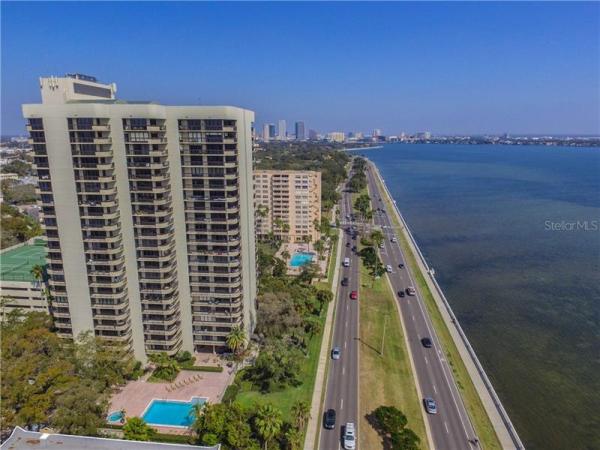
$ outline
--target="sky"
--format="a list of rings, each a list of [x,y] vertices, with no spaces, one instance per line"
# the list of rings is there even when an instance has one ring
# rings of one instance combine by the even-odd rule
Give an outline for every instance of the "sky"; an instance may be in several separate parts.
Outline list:
[[[323,131],[364,131],[380,128],[386,135],[430,130],[434,134],[510,133],[515,134],[600,134],[600,2],[572,3],[543,2],[525,3],[407,3],[306,3],[104,2],[1,2],[1,92],[2,134],[24,134],[20,104],[40,102],[38,77],[77,72],[93,75],[102,81],[118,83],[117,97],[130,100],[150,100],[168,104],[233,105],[255,110],[257,130],[265,123],[286,119],[291,132],[295,120],[304,120],[307,128]]]

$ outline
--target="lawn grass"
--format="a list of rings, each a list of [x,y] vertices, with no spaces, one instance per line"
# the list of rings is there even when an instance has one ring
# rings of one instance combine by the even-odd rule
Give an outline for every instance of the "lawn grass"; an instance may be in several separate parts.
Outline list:
[[[257,390],[250,382],[244,381],[240,382],[241,388],[234,401],[245,407],[254,407],[255,405],[270,402],[282,411],[284,420],[292,422],[291,408],[296,402],[301,401],[311,404],[321,345],[323,337],[323,330],[327,312],[327,308],[323,308],[319,317],[321,325],[321,332],[311,337],[308,346],[308,355],[301,365],[301,371],[299,377],[301,384],[295,387],[289,387],[265,394]],[[328,276],[326,280],[320,281],[315,284],[319,289],[331,289],[337,261],[337,247],[333,247],[329,260],[328,271]],[[243,377],[243,370],[235,377],[240,381]]]
[[[428,449],[427,437],[418,394],[403,333],[403,330],[395,300],[385,278],[376,279],[373,284],[372,278],[361,262],[360,321],[360,407],[361,411],[360,424],[360,447],[367,449],[383,449],[382,440],[365,417],[379,406],[395,406],[405,414],[408,420],[408,426],[421,438],[421,449]],[[383,356],[380,354],[384,325],[386,333],[383,348]]]
[[[419,267],[415,256],[410,247],[403,228],[395,214],[391,213],[391,219],[399,237],[403,252],[407,259],[409,269],[419,289],[443,349],[470,418],[483,448],[488,449],[498,449],[502,448],[492,424],[451,335],[432,295],[424,276]],[[386,192],[381,185],[380,181],[377,177],[377,182],[389,210],[393,211],[394,207]]]

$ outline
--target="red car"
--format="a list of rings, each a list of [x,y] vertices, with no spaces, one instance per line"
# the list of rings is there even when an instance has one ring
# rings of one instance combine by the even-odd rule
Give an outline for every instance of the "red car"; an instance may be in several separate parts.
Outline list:
[[[350,294],[350,298],[354,300],[357,300],[358,298],[358,292],[356,291],[352,291]]]

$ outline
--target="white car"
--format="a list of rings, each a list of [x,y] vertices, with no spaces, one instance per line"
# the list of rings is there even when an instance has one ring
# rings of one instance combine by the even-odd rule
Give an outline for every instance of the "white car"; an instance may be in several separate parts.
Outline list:
[[[391,265],[386,265],[386,270],[388,273],[392,273],[392,269]]]
[[[397,239],[394,235],[391,239],[392,244],[393,243],[396,243],[397,241]]]
[[[356,447],[356,440],[355,427],[353,423],[346,423],[344,433],[343,439],[344,449],[349,450],[354,450]]]

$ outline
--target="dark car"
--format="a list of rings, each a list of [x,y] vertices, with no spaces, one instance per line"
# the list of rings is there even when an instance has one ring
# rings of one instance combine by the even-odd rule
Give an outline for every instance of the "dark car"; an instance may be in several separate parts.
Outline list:
[[[344,277],[341,282],[341,285],[344,286],[348,286],[349,282],[348,278],[346,277]]]
[[[335,427],[336,417],[336,413],[334,409],[328,409],[324,414],[324,427],[327,429],[332,429]]]
[[[405,297],[405,292],[403,291],[398,291],[398,296],[402,298]]]
[[[349,242],[347,242],[346,245],[346,247],[350,247],[351,243]]]
[[[431,348],[433,345],[431,339],[427,337],[425,337],[421,339],[421,341],[422,345],[426,348]]]
[[[356,252],[357,251],[357,247],[354,245],[351,250],[354,252]]]
[[[353,234],[352,236],[352,240],[356,240],[356,234]]]
[[[398,266],[400,269],[404,268],[404,264],[400,263],[399,265],[398,263]]]

